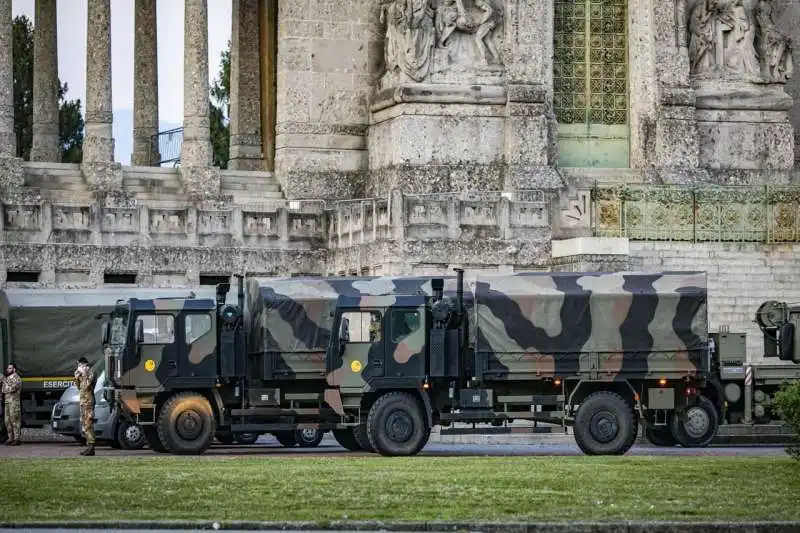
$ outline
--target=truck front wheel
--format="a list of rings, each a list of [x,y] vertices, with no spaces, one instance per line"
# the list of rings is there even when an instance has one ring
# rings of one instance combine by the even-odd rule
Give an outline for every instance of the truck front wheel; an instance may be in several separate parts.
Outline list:
[[[582,401],[577,413],[573,430],[575,440],[580,449],[587,455],[621,455],[627,452],[634,444],[638,431],[638,424],[631,407],[619,394],[608,391],[600,391],[591,394]]]
[[[714,405],[709,399],[701,395],[697,399],[697,403],[686,408],[683,412],[672,417],[671,430],[676,441],[685,448],[696,447],[705,447],[709,445],[715,436],[719,425],[719,418]]]
[[[414,396],[403,392],[390,392],[380,397],[371,407],[367,421],[367,434],[373,449],[378,453],[385,456],[408,456],[417,454],[427,442],[429,432],[422,409]]]
[[[180,393],[168,399],[161,409],[157,424],[158,434],[166,449],[174,454],[189,455],[201,454],[209,448],[215,433],[215,422],[212,407],[206,398],[196,393]]]
[[[348,427],[344,429],[336,429],[332,430],[332,434],[339,445],[349,451],[363,451],[363,447],[358,442],[354,435],[353,429]]]

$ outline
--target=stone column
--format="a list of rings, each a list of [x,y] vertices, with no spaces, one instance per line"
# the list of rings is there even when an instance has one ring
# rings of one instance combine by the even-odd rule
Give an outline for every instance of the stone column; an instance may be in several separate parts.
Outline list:
[[[209,96],[208,29],[208,13],[207,0],[185,0],[184,27],[184,130],[181,151],[181,173],[185,188],[190,198],[197,201],[219,196],[219,173],[212,167],[213,155],[210,137]]]
[[[85,126],[86,130],[83,148],[83,163],[105,163],[114,161],[114,152],[112,98],[111,31],[111,16],[110,0],[88,0],[87,13],[86,70],[86,111]]]
[[[133,137],[134,149],[131,159],[131,164],[145,166],[156,165],[160,159],[157,143],[153,143],[151,152],[151,138],[159,132],[158,78],[157,19],[156,0],[135,0],[134,82],[133,125]]]
[[[185,0],[184,29],[184,132],[181,154],[181,167],[209,167],[212,163],[212,149],[210,141],[208,37],[208,15],[207,0]]]
[[[232,13],[232,37],[230,83],[230,157],[228,168],[240,170],[263,170],[261,126],[259,35],[259,0],[233,0]]]
[[[7,197],[14,193],[24,182],[22,172],[21,159],[16,157],[16,138],[14,130],[13,72],[12,51],[13,32],[12,13],[12,0],[0,0],[0,192],[4,193]]]
[[[553,0],[519,0],[507,3],[508,9],[505,22],[505,54],[507,89],[505,128],[505,158],[508,166],[504,182],[506,190],[521,188],[559,188],[564,184],[553,168],[557,155],[555,143],[557,126],[553,114],[553,41],[554,9]]]
[[[13,35],[12,10],[12,0],[0,0],[0,158],[10,158],[16,156],[16,139],[14,129],[13,73],[12,48]]]
[[[31,161],[60,162],[58,88],[57,20],[57,9],[56,0],[36,0],[35,5],[33,100],[33,115]]]

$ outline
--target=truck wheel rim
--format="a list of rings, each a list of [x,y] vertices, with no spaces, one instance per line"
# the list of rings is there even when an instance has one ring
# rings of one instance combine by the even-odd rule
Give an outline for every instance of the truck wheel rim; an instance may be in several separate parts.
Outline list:
[[[595,414],[590,421],[589,428],[593,438],[599,442],[606,443],[612,440],[617,434],[619,430],[618,424],[616,418],[613,414],[606,411],[602,411]]]
[[[143,438],[143,433],[138,425],[133,425],[126,428],[124,435],[126,440],[130,443],[136,443]]]
[[[413,422],[406,412],[395,411],[388,416],[386,425],[388,437],[395,442],[405,442],[409,440],[413,430]]]
[[[710,418],[707,412],[703,408],[694,406],[687,410],[684,424],[686,432],[693,438],[701,438],[707,431],[710,425]]]
[[[301,430],[300,434],[302,438],[306,441],[312,441],[316,438],[316,434],[317,430],[312,428],[305,428]]]
[[[180,414],[177,419],[176,428],[179,434],[183,439],[192,440],[196,438],[200,432],[202,427],[202,422],[198,414],[193,411],[188,411]]]

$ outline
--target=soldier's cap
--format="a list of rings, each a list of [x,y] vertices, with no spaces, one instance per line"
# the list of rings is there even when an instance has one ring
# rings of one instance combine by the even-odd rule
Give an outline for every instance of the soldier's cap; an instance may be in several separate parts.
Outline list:
[[[83,356],[78,359],[78,361],[79,363],[88,364],[88,360],[84,357]]]

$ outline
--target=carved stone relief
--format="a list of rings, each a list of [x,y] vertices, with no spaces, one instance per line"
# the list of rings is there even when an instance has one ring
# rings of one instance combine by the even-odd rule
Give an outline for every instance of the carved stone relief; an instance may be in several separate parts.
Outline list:
[[[696,0],[689,11],[688,22],[688,46],[692,76],[696,78],[747,81],[755,83],[784,83],[792,76],[793,70],[791,55],[792,45],[789,37],[778,31],[772,19],[772,0]]]
[[[139,231],[139,218],[137,209],[119,209],[107,208],[102,210],[101,221],[101,231],[105,232],[126,233],[135,233]]]
[[[84,231],[89,230],[90,220],[90,210],[88,206],[75,207],[69,206],[53,206],[53,217],[52,221],[54,229],[65,230],[75,230]]]
[[[462,71],[474,69],[503,72],[503,63],[497,40],[503,16],[501,0],[380,0],[380,21],[386,26],[384,53],[385,65],[384,82],[429,82],[433,74],[447,75],[450,71]]]

